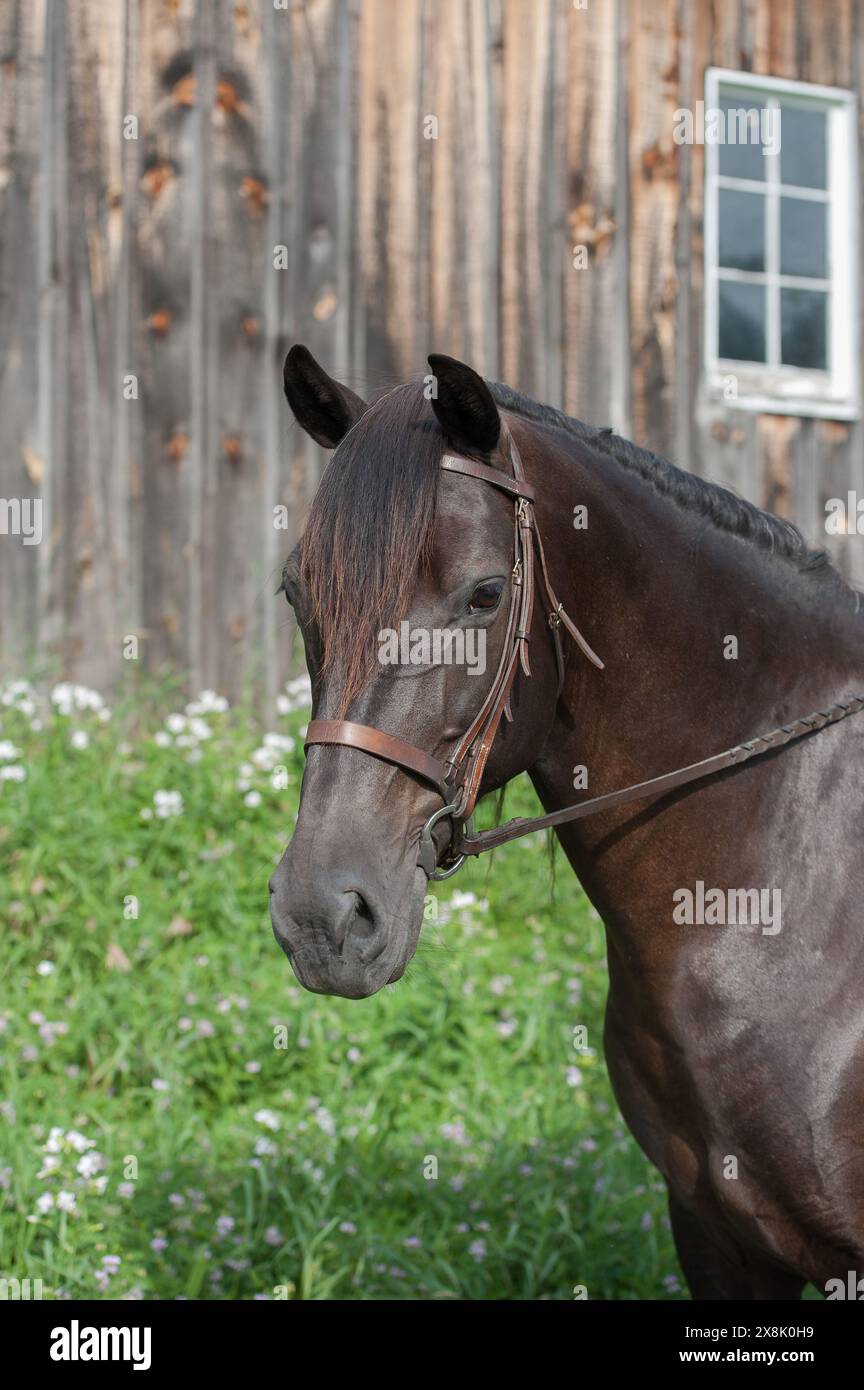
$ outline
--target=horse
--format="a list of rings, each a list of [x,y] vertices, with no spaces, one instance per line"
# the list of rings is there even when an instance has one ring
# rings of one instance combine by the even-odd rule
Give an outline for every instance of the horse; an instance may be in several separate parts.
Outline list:
[[[269,884],[272,926],[303,987],[358,1000],[401,978],[418,942],[428,878],[450,873],[472,844],[468,805],[527,770],[570,865],[605,925],[610,979],[603,1048],[617,1103],[637,1142],[666,1181],[674,1242],[692,1297],[699,1299],[797,1299],[805,1286],[864,1273],[864,863],[861,852],[864,721],[788,723],[864,687],[860,596],[791,524],[611,433],[586,425],[440,355],[429,356],[430,376],[363,399],[334,379],[298,344],[284,360],[284,389],[297,423],[332,454],[282,582],[303,638],[313,690],[313,715],[295,833]],[[375,658],[379,634],[407,617],[412,630],[479,630],[491,658],[481,679],[454,663],[384,664]],[[599,794],[595,815],[572,816],[573,784]],[[733,902],[743,894],[757,908],[768,897],[779,909],[738,922]],[[761,731],[783,722],[789,742],[757,746]],[[745,762],[714,756],[748,739]],[[698,759],[685,779],[655,775]],[[530,594],[525,583],[529,553],[536,555]]]

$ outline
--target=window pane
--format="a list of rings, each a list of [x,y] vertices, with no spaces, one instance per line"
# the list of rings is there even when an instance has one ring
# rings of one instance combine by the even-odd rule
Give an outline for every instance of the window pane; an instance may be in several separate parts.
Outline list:
[[[723,133],[725,137],[718,147],[718,167],[720,174],[741,178],[763,181],[765,177],[759,120],[760,100],[754,93],[742,92],[735,95],[722,96],[718,102],[723,115]]]
[[[781,104],[781,176],[783,184],[822,189],[827,188],[827,123],[825,111],[808,110]]]
[[[827,296],[825,292],[802,289],[781,289],[781,360],[785,364],[807,368],[827,369]]]
[[[754,271],[763,271],[765,267],[765,210],[766,200],[762,194],[725,189],[719,189],[719,264],[724,267]]]
[[[719,312],[719,332],[718,353],[720,357],[744,361],[765,362],[765,289],[763,285],[740,283],[720,280],[718,284]]]
[[[827,278],[827,241],[826,234],[827,206],[823,203],[791,198],[781,198],[781,274]]]

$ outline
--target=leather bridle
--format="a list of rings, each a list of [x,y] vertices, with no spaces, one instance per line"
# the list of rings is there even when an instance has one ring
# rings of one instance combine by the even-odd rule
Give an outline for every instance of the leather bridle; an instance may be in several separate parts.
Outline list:
[[[514,506],[514,554],[506,632],[498,668],[485,700],[448,759],[442,762],[418,747],[374,727],[343,720],[312,720],[305,735],[305,746],[331,744],[352,747],[397,766],[431,785],[443,799],[443,806],[429,817],[420,834],[417,862],[430,879],[446,879],[455,874],[469,856],[476,856],[532,832],[568,823],[677,788],[743,762],[841,720],[864,709],[864,697],[854,696],[696,763],[535,818],[517,818],[491,830],[474,833],[471,820],[485,768],[502,719],[512,720],[510,696],[518,670],[531,677],[528,651],[538,580],[546,600],[547,621],[554,643],[560,697],[566,671],[560,632],[563,628],[588,660],[601,671],[605,666],[568,615],[553,590],[534,511],[535,489],[526,479],[520,453],[506,424],[502,419],[502,438],[507,447],[512,477],[500,469],[460,455],[444,454],[440,469],[489,484],[512,497]],[[431,834],[438,821],[449,817],[452,825],[449,844],[442,862]]]

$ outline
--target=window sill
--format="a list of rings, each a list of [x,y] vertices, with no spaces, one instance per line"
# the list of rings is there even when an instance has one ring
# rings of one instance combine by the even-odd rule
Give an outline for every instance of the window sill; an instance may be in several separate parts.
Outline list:
[[[718,368],[707,376],[707,394],[712,405],[722,405],[730,409],[758,413],[850,421],[861,418],[861,402],[848,396],[832,396],[827,388],[820,392],[799,388],[796,392],[795,383],[785,377],[773,381],[761,374],[758,379],[747,378],[730,363],[727,369]],[[728,396],[729,377],[737,377],[738,391],[737,396]]]

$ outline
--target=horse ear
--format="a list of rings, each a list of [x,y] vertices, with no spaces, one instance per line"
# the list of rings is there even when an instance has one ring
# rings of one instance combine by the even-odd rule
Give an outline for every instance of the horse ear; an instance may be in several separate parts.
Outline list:
[[[445,434],[454,443],[480,453],[490,453],[497,444],[502,426],[497,406],[485,381],[470,366],[444,355],[432,354],[427,358],[436,381],[437,393],[432,399],[433,410]]]
[[[361,398],[327,374],[304,345],[296,344],[288,351],[283,368],[283,381],[286,398],[299,424],[318,443],[328,449],[335,448],[347,432],[365,412],[367,405]]]

